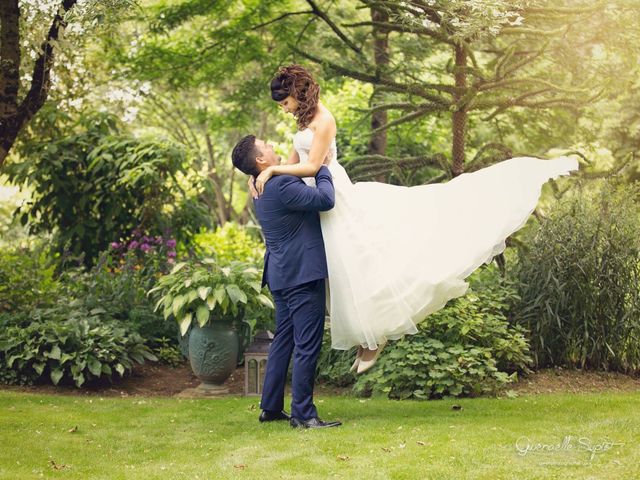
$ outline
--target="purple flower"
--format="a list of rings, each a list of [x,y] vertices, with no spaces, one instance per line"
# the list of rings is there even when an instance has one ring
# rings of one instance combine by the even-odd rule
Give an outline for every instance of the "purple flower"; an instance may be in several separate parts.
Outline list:
[[[171,239],[166,242],[166,246],[170,248],[175,248],[176,244],[176,240],[172,239]]]
[[[172,250],[173,251],[169,251],[167,254],[168,257],[176,257],[176,252]]]
[[[155,236],[154,239],[154,243],[161,244],[162,242],[162,237],[160,236]]]
[[[145,237],[144,235],[141,239],[141,241],[146,243],[147,242],[151,239],[149,237],[145,235]]]
[[[145,243],[144,243],[140,245],[140,249],[145,252],[147,252],[152,248],[149,244]]]
[[[116,249],[120,248],[120,243],[116,242],[111,242],[110,246],[112,247],[110,248]]]
[[[128,246],[129,249],[134,249],[138,247],[139,244],[140,243],[134,240],[130,242]]]

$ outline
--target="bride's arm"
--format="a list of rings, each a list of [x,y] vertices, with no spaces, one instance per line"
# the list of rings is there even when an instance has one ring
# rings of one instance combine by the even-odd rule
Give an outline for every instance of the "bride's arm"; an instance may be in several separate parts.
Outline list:
[[[256,188],[261,195],[265,184],[272,175],[281,175],[285,174],[300,177],[311,177],[315,176],[322,165],[329,151],[332,141],[336,134],[336,126],[333,117],[327,117],[320,120],[317,124],[309,154],[309,159],[307,163],[288,164],[268,167],[267,169],[263,170],[256,180]]]
[[[248,186],[251,196],[255,199],[259,198],[259,193],[256,187],[255,183],[257,178],[253,176],[249,176],[248,182]],[[286,163],[287,165],[298,164],[300,160],[297,150],[293,148]]]

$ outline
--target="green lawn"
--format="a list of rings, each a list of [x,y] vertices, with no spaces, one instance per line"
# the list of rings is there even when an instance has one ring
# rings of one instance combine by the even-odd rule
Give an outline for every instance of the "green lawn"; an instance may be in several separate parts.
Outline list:
[[[0,479],[40,478],[91,479],[95,478],[158,479],[284,478],[409,479],[512,479],[556,478],[631,479],[640,476],[640,392],[593,394],[553,394],[505,399],[451,399],[436,401],[392,401],[381,398],[363,399],[340,396],[315,396],[321,418],[343,420],[343,426],[322,430],[293,430],[286,422],[258,423],[258,399],[241,397],[207,400],[49,396],[0,391]],[[561,450],[518,454],[516,443],[559,445],[567,437]],[[452,410],[452,404],[462,405],[462,410]],[[624,443],[607,447],[606,441]]]

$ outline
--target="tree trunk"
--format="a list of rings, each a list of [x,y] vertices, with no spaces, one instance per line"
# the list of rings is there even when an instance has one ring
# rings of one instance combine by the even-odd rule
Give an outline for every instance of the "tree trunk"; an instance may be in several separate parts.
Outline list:
[[[372,27],[374,54],[374,58],[376,69],[375,76],[380,77],[384,72],[389,63],[389,45],[388,43],[389,31],[382,28],[376,24]],[[367,153],[370,155],[385,155],[387,146],[387,129],[375,133],[376,129],[387,123],[388,117],[386,110],[380,110],[372,113],[371,121],[372,135],[368,144]],[[373,22],[389,22],[389,17],[386,11],[375,8],[371,8],[371,17]],[[374,85],[374,89],[370,101],[371,106],[375,106],[380,96],[378,85]],[[377,178],[378,181],[384,181],[384,174],[381,179]]]
[[[208,156],[208,175],[213,185],[215,197],[216,208],[216,212],[218,219],[218,224],[222,227],[229,219],[229,213],[226,208],[226,199],[225,199],[222,187],[222,183],[217,173],[215,159],[215,155],[211,138],[209,134],[205,132],[205,138]]]
[[[452,148],[452,160],[453,164],[452,173],[454,177],[464,173],[465,149],[465,139],[468,114],[464,105],[457,105],[452,117],[452,129],[453,133]],[[466,74],[465,69],[467,58],[466,52],[461,44],[455,44],[455,69],[454,73],[455,81],[455,86],[466,90]],[[464,95],[463,91],[456,91],[453,96],[456,105]]]
[[[19,23],[20,14],[18,0],[1,0],[0,5],[1,28],[0,35],[0,165],[1,168],[7,156],[21,130],[39,110],[47,99],[50,86],[50,72],[53,65],[53,41],[58,39],[59,31],[66,26],[63,15],[75,5],[77,0],[62,0],[61,12],[56,13],[33,69],[31,85],[29,91],[19,106],[17,102],[19,90],[20,46]]]

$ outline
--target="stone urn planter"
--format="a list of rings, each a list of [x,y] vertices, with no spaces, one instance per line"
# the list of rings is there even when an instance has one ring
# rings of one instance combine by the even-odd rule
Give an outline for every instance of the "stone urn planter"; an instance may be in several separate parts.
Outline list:
[[[236,368],[239,346],[239,337],[231,322],[213,323],[203,326],[196,325],[191,329],[188,342],[188,356],[191,367],[194,373],[202,382],[198,388],[209,394],[221,394],[228,393],[228,389],[223,385]]]
[[[244,363],[244,352],[251,342],[252,338],[252,328],[249,322],[243,320],[232,325],[233,330],[237,332],[239,346],[236,367],[241,367]],[[179,331],[177,334],[178,346],[180,351],[184,358],[189,359],[189,340],[190,334],[193,329],[193,323],[184,335],[184,337]]]
[[[273,302],[262,288],[260,271],[254,266],[245,263],[235,262],[221,267],[215,259],[207,258],[199,262],[182,262],[177,264],[169,274],[160,278],[156,286],[147,293],[159,295],[155,310],[163,306],[165,319],[173,315],[180,326],[180,349],[189,359],[193,372],[202,381],[201,385],[187,396],[214,396],[228,393],[228,389],[223,385],[237,366],[240,356],[250,341],[250,326],[243,321],[245,309],[251,305],[274,309]]]

